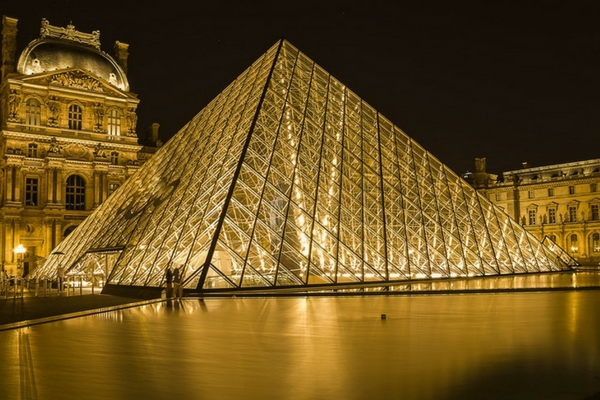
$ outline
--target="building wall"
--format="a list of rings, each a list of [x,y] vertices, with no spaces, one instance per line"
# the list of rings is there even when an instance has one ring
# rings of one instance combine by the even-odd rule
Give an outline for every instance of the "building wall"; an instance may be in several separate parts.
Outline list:
[[[584,161],[530,168],[526,165],[521,169],[504,172],[501,180],[488,182],[484,185],[474,185],[486,197],[503,209],[529,231],[542,241],[546,236],[553,240],[582,264],[600,264],[600,159]]]
[[[10,275],[25,275],[43,262],[44,258],[50,256],[53,248],[114,191],[151,155],[155,148],[138,144],[136,108],[139,102],[135,94],[118,88],[81,69],[66,69],[22,75],[15,66],[16,19],[4,17],[2,80],[0,88],[0,265]],[[117,42],[118,61],[126,67],[125,45]],[[20,244],[25,247],[26,253],[20,256],[13,251]],[[80,109],[81,113],[80,123],[76,114]]]

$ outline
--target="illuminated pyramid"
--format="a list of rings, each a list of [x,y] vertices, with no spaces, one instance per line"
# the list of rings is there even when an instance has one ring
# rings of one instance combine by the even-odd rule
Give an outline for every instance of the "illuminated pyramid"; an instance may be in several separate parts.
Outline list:
[[[51,277],[60,263],[71,273],[106,275],[108,288],[158,288],[164,284],[166,268],[183,267],[186,291],[312,288],[450,278],[558,271],[569,268],[565,259],[559,257],[383,116],[285,40],[273,46],[186,125],[135,174],[62,243],[34,275]]]

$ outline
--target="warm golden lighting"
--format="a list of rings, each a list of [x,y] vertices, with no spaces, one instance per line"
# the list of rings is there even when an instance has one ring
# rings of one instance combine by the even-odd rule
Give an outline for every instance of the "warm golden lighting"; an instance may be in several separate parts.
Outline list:
[[[13,251],[15,254],[20,255],[24,254],[27,251],[25,247],[21,244],[19,244]]]
[[[115,258],[103,262],[110,283],[158,287],[163,283],[166,267],[182,269],[186,289],[234,289],[323,284],[405,281],[412,279],[438,279],[561,270],[565,268],[565,261],[552,255],[548,249],[393,124],[286,41],[271,48],[180,131],[168,143],[58,247],[66,256],[51,258],[37,273],[51,275],[59,262],[74,271],[83,270],[91,258],[89,249],[114,248]]]

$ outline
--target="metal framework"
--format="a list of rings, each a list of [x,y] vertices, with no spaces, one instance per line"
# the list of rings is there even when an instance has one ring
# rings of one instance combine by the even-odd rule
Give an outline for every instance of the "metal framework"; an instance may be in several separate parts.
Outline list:
[[[183,268],[185,289],[194,291],[296,288],[399,282],[428,279],[548,272],[569,269],[568,259],[550,250],[382,115],[284,39],[273,46],[187,124],[137,172],[56,248],[61,257],[51,257],[33,276],[53,276],[59,263],[72,273],[82,273],[93,256],[95,265],[105,259],[109,284],[142,287],[161,287],[167,268]],[[96,255],[100,249],[112,250],[110,260]]]

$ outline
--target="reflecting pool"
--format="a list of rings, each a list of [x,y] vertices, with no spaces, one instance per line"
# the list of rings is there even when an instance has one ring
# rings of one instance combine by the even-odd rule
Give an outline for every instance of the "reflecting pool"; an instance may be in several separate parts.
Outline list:
[[[150,305],[0,332],[0,399],[404,399],[587,399],[600,393],[600,290],[554,292],[396,296],[198,299]]]

